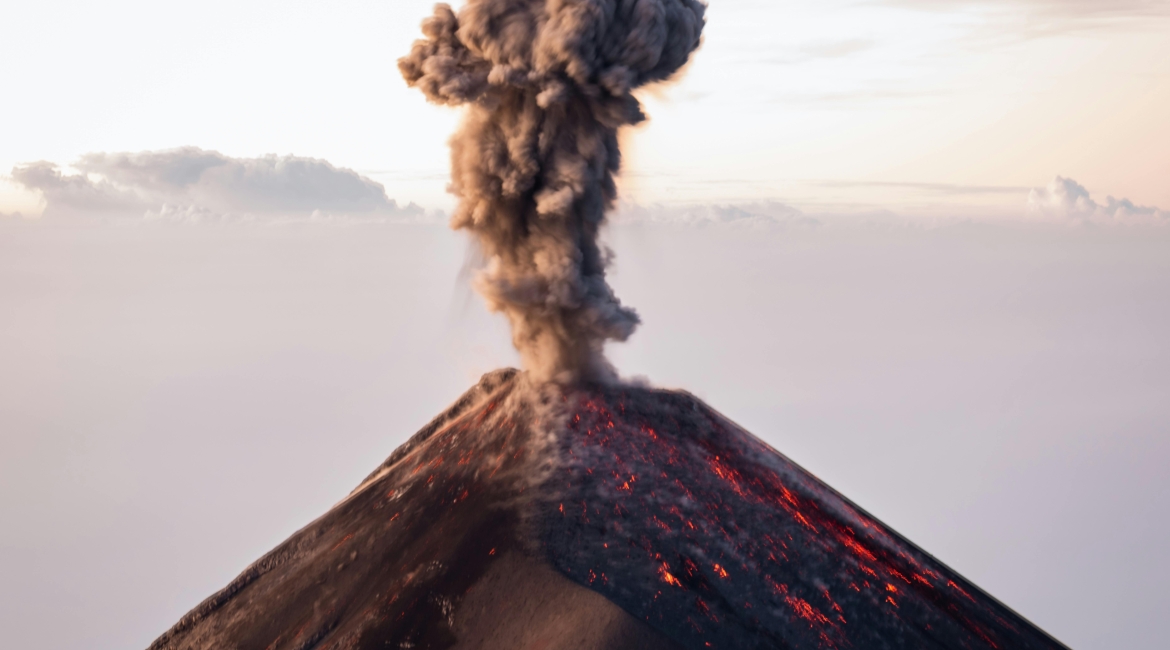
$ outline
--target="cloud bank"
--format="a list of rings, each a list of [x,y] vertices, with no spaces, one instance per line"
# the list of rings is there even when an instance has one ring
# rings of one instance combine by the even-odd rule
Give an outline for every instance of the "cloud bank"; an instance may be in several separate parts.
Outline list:
[[[741,229],[798,229],[867,226],[938,226],[948,223],[994,221],[1036,222],[1038,216],[1052,225],[1080,223],[1170,225],[1170,212],[1157,207],[1139,205],[1129,199],[1108,196],[1102,201],[1095,200],[1084,186],[1072,179],[1056,176],[1046,187],[1031,189],[1009,186],[965,186],[931,183],[896,183],[824,181],[815,184],[826,188],[849,187],[871,187],[910,190],[946,196],[1004,195],[1005,203],[943,203],[927,207],[893,203],[787,203],[775,201],[643,205],[627,201],[621,203],[613,215],[613,222],[623,224],[644,223]]]
[[[87,153],[71,166],[74,174],[53,162],[41,161],[15,166],[10,177],[16,184],[41,195],[45,206],[42,216],[54,220],[96,218],[193,223],[213,223],[235,221],[376,221],[399,222],[435,221],[440,212],[428,212],[413,203],[402,207],[387,196],[383,185],[351,169],[338,167],[325,160],[290,155],[237,158],[195,147],[132,153]],[[644,204],[622,199],[610,217],[617,224],[646,223],[744,229],[811,228],[863,223],[912,223],[917,220],[886,203],[809,205],[771,200],[718,203]],[[1111,196],[1096,200],[1087,188],[1072,178],[1057,176],[1044,187],[1026,192],[1026,211],[1018,211],[1025,188],[945,185],[941,184],[826,181],[815,184],[826,187],[892,187],[955,195],[1003,194],[1007,201],[984,216],[997,219],[1012,214],[1072,223],[1125,224],[1170,224],[1170,211]],[[942,205],[933,220],[982,218],[968,210],[951,213]],[[0,211],[0,220],[28,220],[35,214]]]
[[[1046,187],[1031,190],[1028,200],[1030,210],[1047,216],[1083,220],[1099,220],[1128,222],[1159,221],[1170,218],[1170,213],[1154,207],[1136,205],[1128,199],[1118,199],[1108,195],[1103,205],[1094,200],[1087,189],[1073,179],[1056,176]]]
[[[71,166],[80,173],[68,174],[53,162],[41,161],[16,166],[12,171],[13,180],[43,197],[46,217],[101,216],[127,216],[180,221],[208,221],[286,218],[362,218],[371,219],[420,218],[424,211],[413,204],[402,208],[385,194],[384,186],[350,169],[337,167],[325,160],[288,155],[251,158],[235,158],[194,147],[132,153],[88,153]]]
[[[1170,1],[1166,0],[887,0],[887,4],[934,10],[967,9],[985,9],[1022,12],[1035,15],[1076,19],[1087,19],[1107,17],[1135,18],[1165,16],[1170,15]]]
[[[1054,37],[1090,31],[1125,31],[1146,30],[1170,17],[1170,0],[878,0],[880,4],[931,12],[959,12],[980,17],[981,25],[970,34],[985,47],[990,44],[1001,44],[1030,39]]]
[[[700,227],[727,227],[753,229],[785,227],[813,227],[821,225],[821,221],[807,215],[800,210],[784,203],[772,201],[753,203],[727,204],[652,205],[646,206],[630,203],[622,203],[613,214],[612,220],[618,224],[639,223],[653,223],[682,225]]]

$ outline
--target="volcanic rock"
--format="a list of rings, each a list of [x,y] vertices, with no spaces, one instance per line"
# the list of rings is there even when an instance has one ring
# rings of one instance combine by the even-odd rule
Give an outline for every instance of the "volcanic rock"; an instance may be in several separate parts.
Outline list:
[[[228,586],[199,605],[151,645],[151,650],[468,649],[762,648],[1056,649],[1065,647],[690,394],[628,386],[531,384],[523,373],[505,369],[490,374],[396,451],[343,501],[249,567]]]

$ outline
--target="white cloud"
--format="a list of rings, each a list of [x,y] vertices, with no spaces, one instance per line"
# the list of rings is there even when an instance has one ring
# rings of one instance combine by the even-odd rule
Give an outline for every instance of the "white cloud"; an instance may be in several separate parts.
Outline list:
[[[615,225],[645,223],[705,228],[769,230],[823,228],[931,228],[960,223],[1034,222],[1037,215],[1045,217],[1051,225],[1061,227],[1090,221],[1099,224],[1143,224],[1162,227],[1170,224],[1170,212],[1157,207],[1140,205],[1129,199],[1110,196],[1096,201],[1086,188],[1072,179],[1057,176],[1046,187],[1033,189],[1011,186],[968,186],[932,183],[820,182],[814,184],[813,196],[817,196],[816,187],[827,188],[872,187],[919,191],[925,197],[920,204],[901,202],[852,202],[848,200],[800,202],[759,201],[755,202],[646,204],[622,201],[609,218]],[[962,204],[936,204],[931,202],[931,195],[970,197]],[[976,197],[1004,195],[1004,200],[981,200]],[[1021,199],[1027,195],[1026,209],[1021,209]]]
[[[767,201],[755,203],[720,205],[716,204],[658,205],[645,206],[629,203],[619,206],[612,218],[615,223],[645,222],[697,226],[725,226],[755,228],[782,226],[819,226],[819,221],[806,215],[802,211],[783,203]]]
[[[1135,18],[1170,15],[1170,1],[1166,0],[887,0],[887,4],[899,5],[932,10],[942,10],[972,8],[1022,12],[1034,15],[1055,16],[1077,19],[1086,19],[1108,17],[1130,17]]]
[[[749,61],[757,63],[788,65],[805,63],[827,59],[838,59],[869,50],[875,47],[875,41],[869,38],[851,38],[849,39],[832,39],[811,41],[797,47],[787,49],[777,52],[774,44],[769,44],[768,53],[754,53]]]
[[[1156,207],[1138,206],[1128,199],[1117,199],[1112,196],[1107,196],[1104,204],[1099,203],[1092,198],[1088,190],[1073,179],[1057,176],[1044,188],[1031,189],[1028,200],[1029,209],[1048,216],[1077,219],[1099,219],[1119,221],[1137,221],[1170,218],[1170,214]]]
[[[79,173],[66,174],[54,163],[43,161],[15,166],[11,177],[26,188],[41,194],[45,203],[45,216],[101,215],[128,216],[184,221],[280,218],[421,218],[423,211],[415,205],[400,207],[386,195],[384,186],[350,169],[336,167],[325,160],[304,157],[271,155],[255,158],[235,158],[191,146],[172,150],[131,153],[89,153],[72,165]]]
[[[1017,42],[1021,39],[1034,39],[1097,31],[1123,31],[1128,32],[1164,28],[1164,19],[1170,17],[1170,0],[877,0],[882,4],[931,12],[954,12],[977,18],[978,27],[969,35],[985,47],[997,43],[1001,44]]]

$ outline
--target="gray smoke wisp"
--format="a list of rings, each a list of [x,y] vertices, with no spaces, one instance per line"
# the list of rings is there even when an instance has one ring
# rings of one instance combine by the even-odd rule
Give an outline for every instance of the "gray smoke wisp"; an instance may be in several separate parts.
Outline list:
[[[525,368],[536,381],[609,381],[616,373],[602,354],[606,340],[625,341],[640,322],[636,311],[621,304],[605,280],[609,253],[597,244],[598,232],[617,196],[614,176],[620,165],[618,129],[646,119],[632,90],[649,83],[665,80],[684,66],[700,42],[706,6],[697,0],[470,0],[457,14],[446,4],[436,5],[434,15],[423,22],[424,39],[416,41],[410,54],[398,61],[406,83],[421,90],[431,102],[468,107],[462,122],[451,141],[452,191],[459,199],[451,227],[471,231],[487,260],[475,283],[491,309],[506,314]]]

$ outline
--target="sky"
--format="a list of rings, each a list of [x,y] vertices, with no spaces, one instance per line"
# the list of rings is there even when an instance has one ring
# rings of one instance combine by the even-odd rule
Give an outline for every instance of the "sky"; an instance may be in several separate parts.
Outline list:
[[[711,4],[703,49],[678,82],[643,93],[651,122],[627,137],[624,199],[642,204],[776,200],[812,209],[893,209],[918,215],[941,206],[996,215],[1017,208],[1020,189],[1043,186],[1056,176],[1073,178],[1091,191],[1148,206],[1170,206],[1170,124],[1163,116],[1170,97],[1170,4],[1164,0],[881,0],[805,2],[727,0]],[[0,30],[0,80],[9,90],[1,108],[0,172],[41,159],[68,166],[87,153],[160,150],[191,145],[245,158],[276,154],[324,159],[384,184],[391,199],[447,210],[445,142],[458,113],[433,107],[401,81],[393,62],[408,50],[431,3],[419,0],[328,3],[257,0],[162,5],[142,0],[91,1],[11,2]],[[38,193],[11,181],[0,191],[0,212],[38,213]]]
[[[1164,646],[1170,499],[1170,231],[1170,1],[926,0],[803,3],[724,0],[712,3],[704,44],[682,78],[641,95],[652,120],[624,137],[621,201],[604,236],[615,254],[610,283],[644,320],[630,341],[607,350],[622,375],[693,392],[1074,649],[1155,649]],[[0,628],[15,647],[75,650],[141,648],[251,562],[339,500],[390,452],[488,370],[518,363],[504,322],[486,312],[467,282],[476,259],[464,235],[446,229],[447,140],[459,116],[405,87],[396,69],[430,2],[68,2],[44,0],[5,7],[0,26],[0,80],[9,90],[0,106],[0,521]]]

